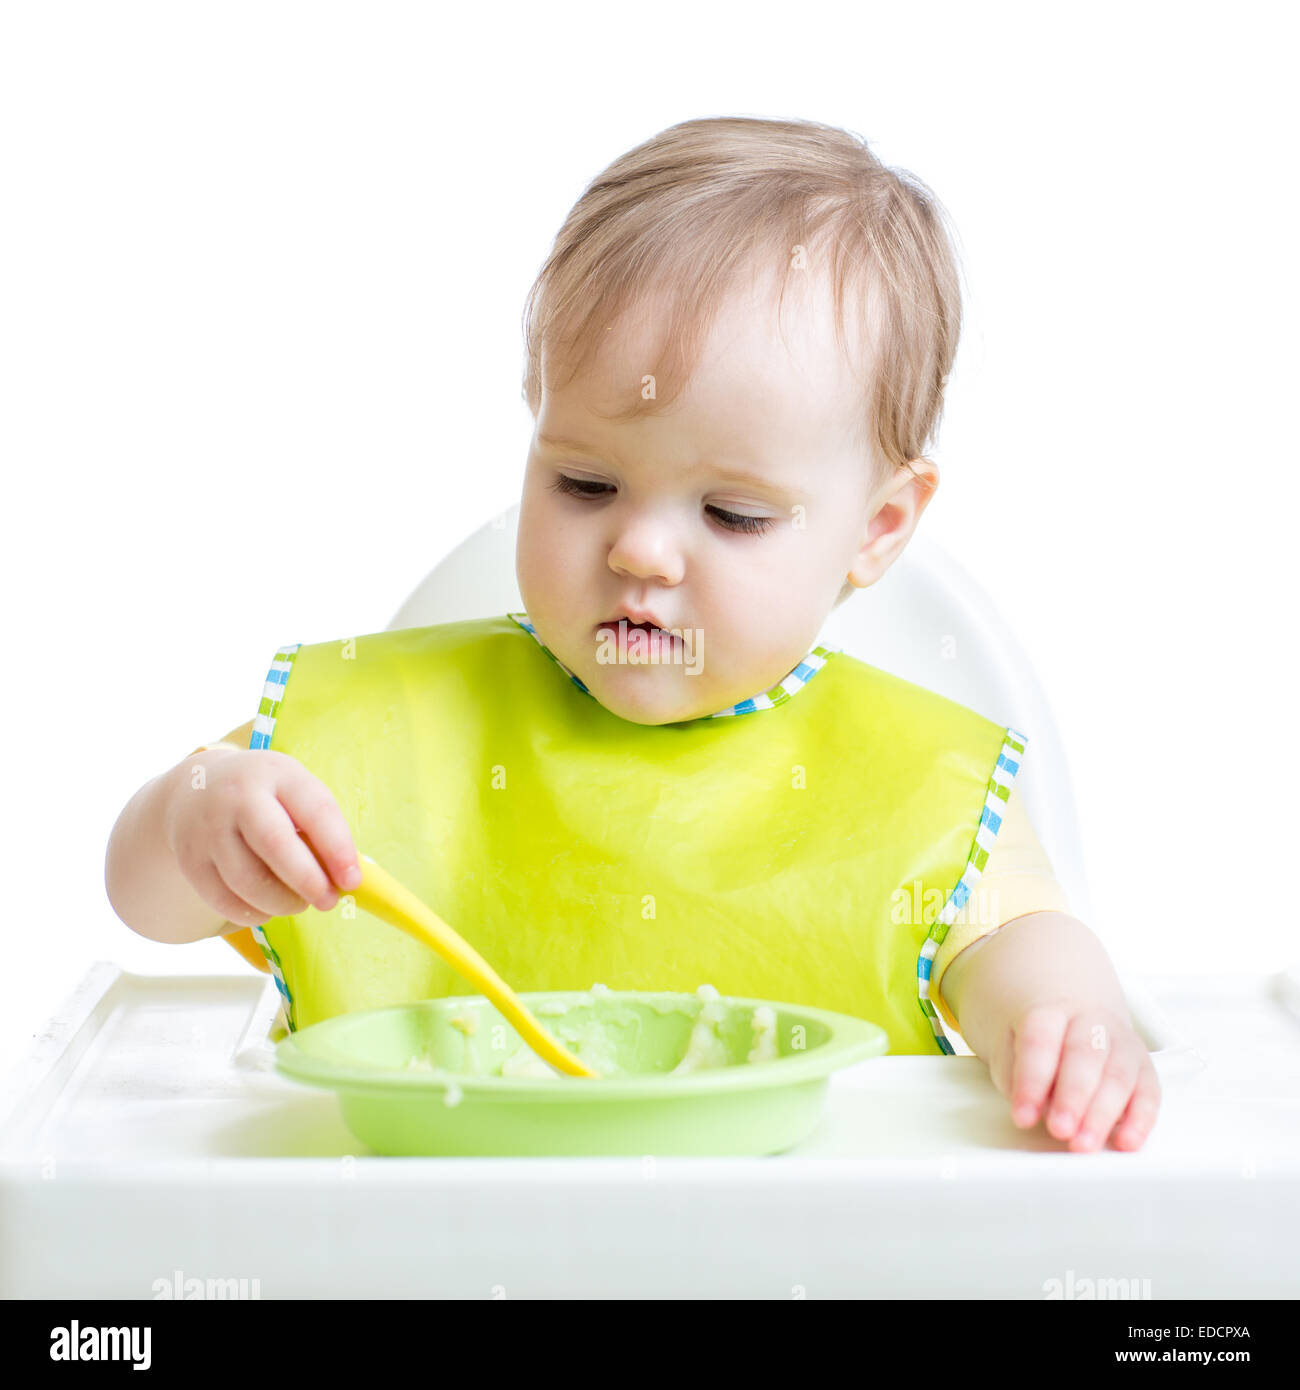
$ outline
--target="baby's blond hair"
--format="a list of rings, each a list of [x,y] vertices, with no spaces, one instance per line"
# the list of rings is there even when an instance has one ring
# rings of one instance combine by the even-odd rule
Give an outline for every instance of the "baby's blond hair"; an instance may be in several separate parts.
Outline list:
[[[864,388],[859,437],[875,477],[887,478],[923,454],[937,428],[961,326],[960,278],[944,210],[930,188],[905,170],[887,168],[853,132],[807,120],[716,117],[691,120],[670,127],[618,158],[590,183],[566,218],[527,298],[524,314],[525,362],[523,397],[535,416],[541,403],[543,346],[547,357],[547,388],[552,387],[552,360],[569,364],[569,381],[586,367],[607,326],[649,293],[662,295],[669,312],[660,358],[646,370],[656,378],[653,403],[637,392],[623,421],[670,404],[688,379],[714,317],[741,276],[769,270],[778,274],[783,302],[787,273],[829,262],[835,297],[837,343],[843,348],[847,294],[875,361]]]

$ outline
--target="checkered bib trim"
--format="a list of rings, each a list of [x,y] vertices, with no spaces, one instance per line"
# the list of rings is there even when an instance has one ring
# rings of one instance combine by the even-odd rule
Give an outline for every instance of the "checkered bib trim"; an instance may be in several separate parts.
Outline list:
[[[276,716],[294,660],[301,643],[277,649],[266,680],[258,713],[255,718],[249,747],[250,751],[269,748],[274,730]],[[283,973],[278,955],[263,932],[261,924],[251,928],[254,939],[262,950],[281,996],[281,1003],[286,1025],[291,1032],[296,1030],[293,1014],[293,1002]]]
[[[777,707],[791,699],[821,670],[829,657],[839,652],[843,648],[818,645],[813,647],[783,679],[766,691],[705,717],[710,718],[732,717]],[[591,694],[585,683],[556,657],[542,640],[525,612],[506,614],[519,626],[532,635],[543,651],[570,679],[584,693]]]
[[[1000,828],[1014,780],[1019,770],[1027,742],[1026,736],[1008,727],[987,787],[985,801],[966,867],[932,926],[918,958],[918,1002],[929,1023],[941,1053],[955,1055],[955,1050],[947,1036],[943,1022],[931,1000],[929,992],[932,964],[952,922],[968,901],[985,868],[989,854]]]

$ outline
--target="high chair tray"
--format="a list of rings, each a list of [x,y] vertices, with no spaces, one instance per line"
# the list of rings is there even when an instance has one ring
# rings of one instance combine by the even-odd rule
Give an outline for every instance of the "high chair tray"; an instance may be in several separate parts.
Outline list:
[[[1141,1151],[1073,1154],[1041,1128],[1017,1130],[983,1063],[971,1056],[874,1057],[833,1075],[823,1124],[797,1148],[770,1158],[387,1158],[358,1153],[333,1093],[298,1085],[274,1072],[275,985],[264,976],[144,977],[98,962],[9,1077],[0,1105],[0,1296],[142,1298],[202,1290],[208,1297],[523,1298],[1050,1297],[1293,1297],[1300,1293],[1293,1252],[1300,1240],[1300,995],[1294,977],[1153,977],[1125,983],[1135,1020],[1152,1051],[1164,1092],[1160,1119]]]

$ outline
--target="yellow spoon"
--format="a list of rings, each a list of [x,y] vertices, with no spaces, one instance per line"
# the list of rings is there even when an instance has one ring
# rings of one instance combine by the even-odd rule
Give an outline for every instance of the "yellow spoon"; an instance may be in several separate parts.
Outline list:
[[[509,987],[488,964],[460,935],[365,853],[358,854],[363,880],[358,887],[348,890],[359,907],[434,949],[465,978],[491,1000],[537,1054],[569,1076],[599,1077],[545,1031]]]

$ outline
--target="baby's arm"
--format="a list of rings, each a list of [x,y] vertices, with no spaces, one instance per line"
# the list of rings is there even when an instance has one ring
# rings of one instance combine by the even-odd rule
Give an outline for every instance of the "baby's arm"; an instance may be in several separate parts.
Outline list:
[[[972,1051],[987,1063],[995,1086],[1011,1101],[1013,1121],[1022,1128],[1035,1123],[1050,1099],[1047,1129],[1079,1152],[1103,1147],[1114,1127],[1117,1148],[1140,1148],[1155,1121],[1161,1091],[1148,1051],[1132,1026],[1120,982],[1100,941],[1083,923],[1063,912],[1045,911],[1018,917],[959,952],[945,972],[941,991]]]
[[[105,858],[105,886],[110,902],[120,919],[143,936],[172,943],[193,941],[238,929],[202,900],[179,871],[163,831],[167,799],[174,792],[176,782],[192,778],[196,764],[205,761],[197,755],[224,749],[248,749],[254,721],[248,720],[216,743],[197,747],[188,758],[141,788],[123,810],[112,832]]]
[[[169,805],[191,785],[200,767],[205,774],[216,759],[232,756],[236,750],[215,745],[209,750],[198,750],[139,789],[120,813],[111,833],[105,856],[105,887],[111,906],[122,921],[143,937],[171,944],[200,940],[230,929],[230,923],[198,894],[180,868],[166,830]]]

